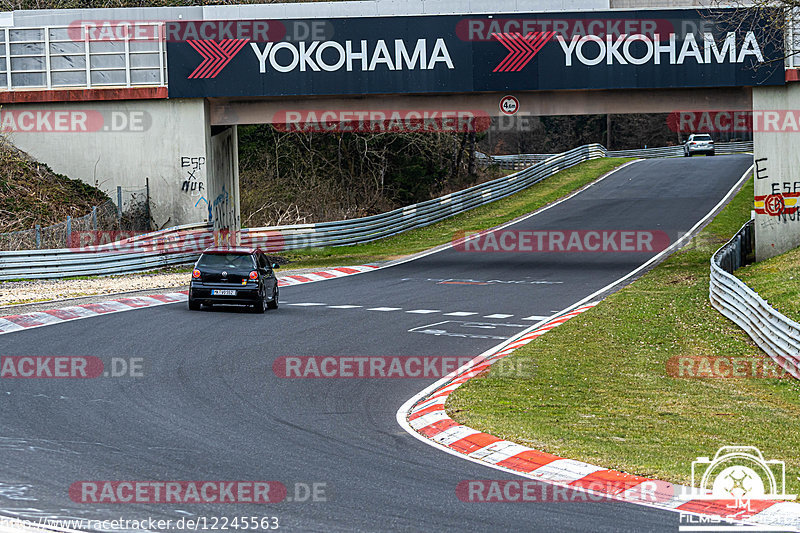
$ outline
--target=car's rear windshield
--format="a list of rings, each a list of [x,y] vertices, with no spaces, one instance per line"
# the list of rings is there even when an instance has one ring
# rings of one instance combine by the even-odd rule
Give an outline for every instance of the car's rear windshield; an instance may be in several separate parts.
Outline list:
[[[712,140],[710,135],[695,135],[694,138],[695,141],[710,141]]]
[[[233,270],[235,269],[252,270],[255,266],[251,255],[247,254],[203,254],[199,261],[198,266],[208,268],[225,268]]]

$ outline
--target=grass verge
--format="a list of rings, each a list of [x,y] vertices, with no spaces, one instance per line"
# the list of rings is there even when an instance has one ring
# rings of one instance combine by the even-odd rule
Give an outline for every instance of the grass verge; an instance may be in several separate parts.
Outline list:
[[[632,159],[609,158],[592,160],[564,170],[514,195],[474,209],[428,226],[369,243],[347,246],[291,251],[280,254],[291,260],[291,268],[323,267],[347,264],[362,264],[376,261],[392,259],[420,252],[451,241],[457,232],[483,230],[506,222],[542,207],[592,182],[602,175],[622,165]]]
[[[719,216],[705,228],[692,245],[680,251],[629,286],[605,299],[600,305],[558,327],[518,351],[509,363],[520,370],[512,377],[494,370],[486,376],[471,380],[450,396],[446,407],[451,417],[460,423],[543,451],[609,468],[689,485],[692,461],[699,456],[711,456],[723,445],[751,445],[759,447],[767,458],[786,461],[788,493],[800,493],[800,383],[790,379],[679,379],[668,376],[665,363],[673,356],[723,356],[761,358],[763,354],[742,331],[708,304],[709,258],[750,216],[753,185],[752,179]]]
[[[743,281],[776,309],[791,319],[800,322],[800,247],[781,255],[762,262],[747,266],[736,271],[735,275]]]

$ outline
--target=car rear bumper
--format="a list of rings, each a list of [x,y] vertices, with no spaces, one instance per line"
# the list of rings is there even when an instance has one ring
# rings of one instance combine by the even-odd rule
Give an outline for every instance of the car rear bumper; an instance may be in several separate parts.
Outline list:
[[[260,300],[259,288],[256,283],[249,283],[246,285],[234,284],[205,283],[192,281],[190,285],[189,294],[189,298],[193,301],[205,304],[211,303],[230,304],[253,304]],[[213,295],[211,291],[214,290],[232,290],[236,291],[236,295]]]
[[[697,153],[714,153],[716,149],[712,146],[707,146],[709,147],[690,147],[688,148],[688,152],[692,154]]]

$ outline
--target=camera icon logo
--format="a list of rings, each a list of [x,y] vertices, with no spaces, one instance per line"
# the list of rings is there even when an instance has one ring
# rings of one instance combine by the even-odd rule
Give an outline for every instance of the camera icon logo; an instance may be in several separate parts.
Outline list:
[[[722,446],[711,459],[707,457],[698,457],[691,465],[692,487],[699,491],[691,496],[692,499],[704,499],[708,500],[725,499],[740,501],[759,500],[793,500],[797,496],[785,494],[785,462],[777,460],[765,460],[760,450],[753,446]]]

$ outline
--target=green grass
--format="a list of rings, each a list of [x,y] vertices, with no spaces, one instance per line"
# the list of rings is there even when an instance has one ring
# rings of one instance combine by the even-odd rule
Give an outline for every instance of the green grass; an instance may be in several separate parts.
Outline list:
[[[736,271],[735,275],[743,281],[776,309],[791,319],[800,322],[800,247],[768,260],[745,267]]]
[[[503,223],[540,208],[592,182],[602,175],[631,160],[614,158],[592,160],[567,169],[514,195],[455,216],[435,224],[369,243],[351,246],[320,248],[280,253],[293,262],[287,268],[321,267],[348,264],[352,265],[396,258],[420,252],[451,241],[458,232],[483,230]]]
[[[722,445],[751,445],[759,447],[767,457],[786,461],[788,493],[800,493],[800,383],[792,379],[680,379],[667,376],[666,361],[674,356],[737,356],[760,359],[763,355],[744,332],[713,309],[708,303],[709,257],[750,217],[753,185],[751,180],[717,218],[706,227],[693,245],[676,254],[631,285],[607,298],[600,305],[556,328],[518,351],[507,363],[520,370],[509,377],[506,365],[466,384],[449,397],[446,407],[451,416],[462,424],[557,455],[631,473],[689,484],[691,463],[697,456],[712,456]]]

